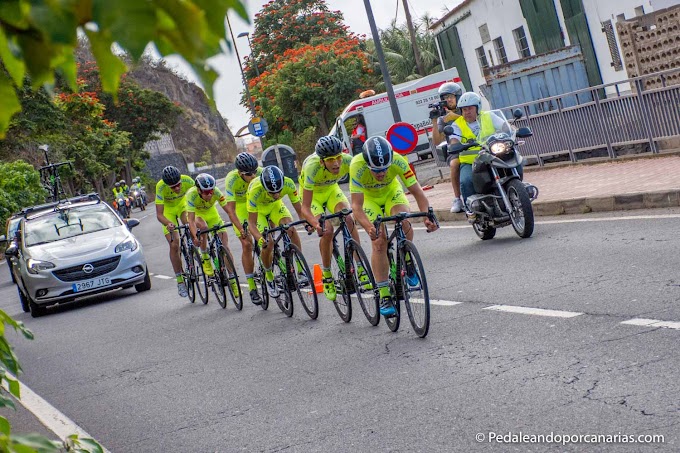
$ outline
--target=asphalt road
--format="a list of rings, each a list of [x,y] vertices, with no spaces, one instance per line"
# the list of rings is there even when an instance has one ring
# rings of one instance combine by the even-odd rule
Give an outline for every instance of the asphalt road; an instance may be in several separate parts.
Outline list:
[[[492,241],[481,242],[467,224],[449,224],[435,234],[416,233],[416,242],[425,261],[432,300],[445,301],[433,306],[431,331],[426,339],[417,339],[406,321],[398,333],[390,333],[384,323],[371,328],[356,305],[352,323],[345,324],[322,296],[319,320],[311,322],[298,304],[293,318],[286,318],[274,305],[266,312],[246,301],[244,310],[222,309],[213,300],[206,306],[178,298],[174,282],[157,276],[171,276],[166,244],[152,215],[134,230],[144,247],[153,278],[153,290],[139,294],[130,288],[35,319],[22,312],[4,265],[0,270],[0,307],[34,330],[34,342],[10,334],[24,369],[22,381],[114,452],[315,451],[578,451],[594,448],[584,437],[579,443],[499,443],[498,436],[520,435],[567,436],[587,435],[618,436],[618,444],[601,437],[597,451],[679,451],[680,309],[677,233],[680,209],[540,219],[532,239],[520,240],[508,226]],[[304,236],[304,250],[311,263],[320,262],[314,239]],[[663,435],[664,442],[631,445],[629,436]],[[670,323],[653,325],[650,321],[629,321],[640,318]],[[239,249],[232,234],[230,244]]]

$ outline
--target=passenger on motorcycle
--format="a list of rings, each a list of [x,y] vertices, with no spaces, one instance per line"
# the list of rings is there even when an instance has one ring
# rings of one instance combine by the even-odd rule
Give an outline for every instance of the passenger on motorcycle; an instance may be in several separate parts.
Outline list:
[[[398,178],[415,198],[420,211],[428,211],[429,202],[408,163],[404,157],[394,153],[391,145],[384,137],[372,136],[365,142],[362,153],[353,157],[350,166],[350,189],[353,212],[357,220],[368,234],[372,241],[372,253],[371,260],[372,268],[380,295],[380,313],[384,316],[390,316],[396,313],[389,284],[389,262],[387,254],[387,234],[385,225],[378,232],[373,223],[378,215],[391,216],[401,212],[409,212],[409,204]],[[417,274],[409,271],[407,262],[407,280],[412,287],[418,284]],[[413,240],[414,231],[406,220],[403,224],[405,234],[409,240]],[[439,227],[424,216],[424,224],[428,231],[434,231]]]
[[[430,113],[430,119],[438,121],[435,128],[433,124],[433,135],[434,143],[438,145],[446,141],[446,136],[443,131],[445,126],[453,124],[452,123],[461,116],[456,112],[459,100],[463,92],[459,84],[452,82],[448,82],[441,85],[438,91],[441,101],[447,102],[443,109],[433,109]],[[460,192],[460,164],[456,155],[450,154],[447,160],[450,169],[451,181],[454,193],[454,197],[450,211],[455,213],[463,211],[463,204]]]
[[[466,92],[459,98],[458,107],[463,114],[452,123],[453,133],[449,138],[449,144],[466,143],[471,140],[476,141],[478,136],[490,136],[496,131],[511,132],[503,129],[507,127],[507,122],[491,112],[481,110],[481,97],[473,92]],[[481,148],[476,146],[462,152],[457,156],[460,163],[460,190],[464,201],[471,195],[475,194],[472,178],[472,165]],[[453,163],[453,157],[450,153],[449,158]]]
[[[256,305],[261,305],[262,299],[258,292],[254,279],[254,263],[252,251],[253,247],[252,238],[243,225],[248,219],[247,200],[247,192],[250,182],[262,173],[262,168],[259,167],[257,159],[251,154],[243,152],[237,155],[235,162],[235,169],[229,172],[225,179],[225,198],[227,202],[226,209],[234,230],[241,243],[242,249],[242,264],[248,283],[251,302]]]

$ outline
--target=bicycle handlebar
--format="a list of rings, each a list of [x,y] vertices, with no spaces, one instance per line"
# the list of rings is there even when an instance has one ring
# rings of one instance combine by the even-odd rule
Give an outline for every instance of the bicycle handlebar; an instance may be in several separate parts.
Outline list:
[[[336,213],[327,215],[323,213],[320,217],[319,222],[323,232],[325,229],[325,221],[330,220],[336,218],[344,218],[348,216],[353,212],[351,208],[343,208],[342,210]]]
[[[379,230],[380,224],[386,222],[394,221],[400,223],[407,219],[411,218],[422,217],[426,217],[438,227],[439,227],[439,223],[437,218],[432,207],[429,207],[427,212],[417,212],[413,213],[401,212],[395,215],[387,217],[383,217],[379,215],[373,223],[376,230]]]
[[[303,219],[287,224],[281,225],[277,227],[271,228],[266,228],[263,232],[263,236],[266,236],[265,237],[270,234],[279,231],[287,231],[289,228],[294,227],[301,224],[307,224],[308,226],[312,226],[307,222],[308,221]],[[307,234],[311,234],[310,230]]]
[[[220,225],[216,225],[206,230],[197,230],[197,237],[199,237],[203,234],[207,234],[212,232],[216,232],[229,227],[232,226],[232,222],[228,222]]]

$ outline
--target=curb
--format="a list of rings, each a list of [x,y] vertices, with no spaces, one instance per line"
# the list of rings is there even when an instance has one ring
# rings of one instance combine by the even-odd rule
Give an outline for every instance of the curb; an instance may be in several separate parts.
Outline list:
[[[605,212],[631,210],[680,207],[680,190],[663,191],[625,194],[601,197],[589,197],[561,200],[537,202],[532,204],[535,216],[552,216],[572,214],[584,214],[594,212]],[[439,221],[466,221],[465,213],[452,213],[447,209],[434,209]]]

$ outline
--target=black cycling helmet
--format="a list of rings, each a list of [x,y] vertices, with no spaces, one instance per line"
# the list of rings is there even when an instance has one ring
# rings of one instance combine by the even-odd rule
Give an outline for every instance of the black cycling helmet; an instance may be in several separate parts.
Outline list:
[[[278,193],[282,191],[284,186],[284,175],[281,169],[274,165],[271,165],[264,168],[260,176],[261,183],[267,192],[272,193]]]
[[[370,170],[378,171],[385,170],[391,166],[393,159],[393,150],[391,145],[384,137],[378,136],[374,136],[367,139],[362,148],[362,155]]]
[[[242,152],[237,155],[235,162],[235,166],[239,171],[249,173],[253,173],[257,170],[258,166],[258,162],[256,158],[251,154],[246,152]]]
[[[318,156],[323,159],[324,158],[335,156],[342,153],[343,147],[342,143],[337,137],[333,136],[321,136],[318,140],[315,146],[315,151]]]
[[[216,183],[214,177],[206,173],[201,173],[196,177],[195,181],[195,185],[199,192],[209,191],[215,189]]]
[[[179,171],[176,167],[172,166],[167,166],[163,169],[162,176],[162,181],[169,186],[173,186],[179,183],[181,179],[181,175]]]

